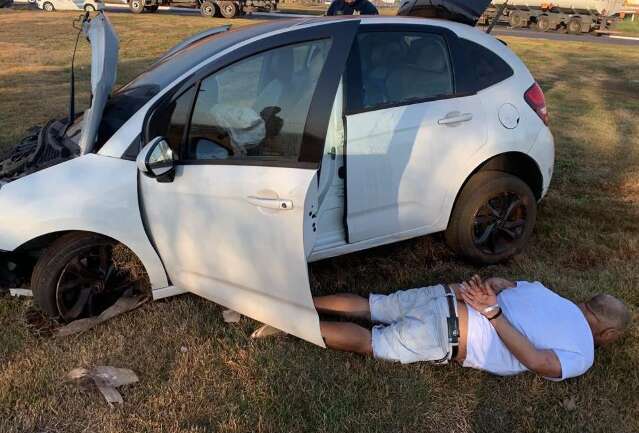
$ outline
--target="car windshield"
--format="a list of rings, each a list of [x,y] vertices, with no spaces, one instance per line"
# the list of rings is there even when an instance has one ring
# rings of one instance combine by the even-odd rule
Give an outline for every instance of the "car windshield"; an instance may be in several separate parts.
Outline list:
[[[105,108],[98,136],[96,151],[136,112],[163,89],[192,68],[213,55],[240,42],[258,35],[294,25],[298,21],[292,20],[282,20],[263,24],[244,27],[208,36],[194,42],[155,64],[128,83],[113,93]]]

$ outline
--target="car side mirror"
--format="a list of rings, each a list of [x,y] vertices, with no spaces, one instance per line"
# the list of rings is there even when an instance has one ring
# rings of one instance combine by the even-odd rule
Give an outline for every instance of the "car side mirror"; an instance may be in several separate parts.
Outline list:
[[[164,137],[159,136],[154,138],[147,144],[143,148],[139,154],[136,161],[139,171],[151,178],[155,178],[160,182],[172,182],[175,175],[175,157],[173,152],[168,143]]]

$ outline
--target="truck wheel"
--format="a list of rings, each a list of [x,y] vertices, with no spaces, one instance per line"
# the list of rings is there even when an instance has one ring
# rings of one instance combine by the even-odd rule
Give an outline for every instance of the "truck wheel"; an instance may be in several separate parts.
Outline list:
[[[537,29],[540,31],[545,32],[549,31],[551,27],[550,20],[547,16],[540,16],[537,22]]]
[[[67,321],[98,315],[117,301],[127,289],[133,287],[136,282],[127,271],[117,265],[113,255],[114,247],[119,244],[114,240],[92,233],[70,233],[59,238],[43,254],[35,265],[31,279],[31,285],[36,303],[48,315]]]
[[[201,15],[207,17],[211,17],[215,16],[216,11],[216,7],[214,3],[211,1],[204,1],[201,5],[200,9]]]
[[[130,5],[130,9],[132,13],[139,14],[143,12],[145,8],[143,0],[131,0]]]
[[[522,20],[520,16],[516,14],[511,14],[509,18],[509,25],[513,28],[517,28],[521,27],[521,22]]]
[[[49,2],[45,2],[43,5],[43,10],[47,12],[51,12],[55,11],[55,9],[52,3]]]
[[[569,33],[574,34],[581,34],[581,21],[577,19],[573,19],[571,20],[570,20],[567,26],[567,29]]]
[[[233,18],[237,16],[239,11],[237,4],[231,1],[223,1],[219,3],[221,15],[225,18]]]
[[[475,263],[486,265],[498,263],[507,259],[520,252],[526,245],[531,237],[535,222],[537,210],[536,199],[529,186],[519,178],[507,173],[496,171],[483,171],[474,175],[463,188],[453,210],[445,235],[448,245],[458,254]]]

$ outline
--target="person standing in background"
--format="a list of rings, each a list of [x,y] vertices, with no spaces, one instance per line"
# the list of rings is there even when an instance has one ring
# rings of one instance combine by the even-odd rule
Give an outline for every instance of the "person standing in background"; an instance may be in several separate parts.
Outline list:
[[[368,0],[334,0],[331,4],[326,14],[327,16],[342,15],[351,15],[355,14],[368,15],[378,15],[379,13],[376,7]]]

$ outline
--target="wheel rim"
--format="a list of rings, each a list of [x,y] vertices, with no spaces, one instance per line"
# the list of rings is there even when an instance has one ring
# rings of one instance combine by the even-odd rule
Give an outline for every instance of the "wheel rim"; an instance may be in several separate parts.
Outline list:
[[[64,268],[60,275],[56,288],[56,301],[60,317],[66,321],[74,320],[83,317],[89,317],[97,315],[113,304],[124,293],[126,289],[131,287],[132,282],[126,272],[120,271],[114,265],[112,259],[112,246],[107,244],[85,248],[77,252]]]
[[[521,240],[525,232],[528,214],[526,203],[518,194],[511,192],[504,192],[489,199],[475,214],[473,232],[474,245],[484,253],[496,255],[506,252]]]
[[[44,9],[49,12],[53,10],[53,8],[51,4],[50,3],[46,3],[44,6]]]
[[[234,6],[232,4],[228,4],[224,6],[224,10],[226,15],[229,16],[234,14],[235,10]]]
[[[213,8],[210,6],[205,6],[204,9],[204,14],[208,16],[213,14]]]
[[[132,7],[135,9],[139,9],[141,3],[137,1],[133,1],[135,2],[132,2]]]

